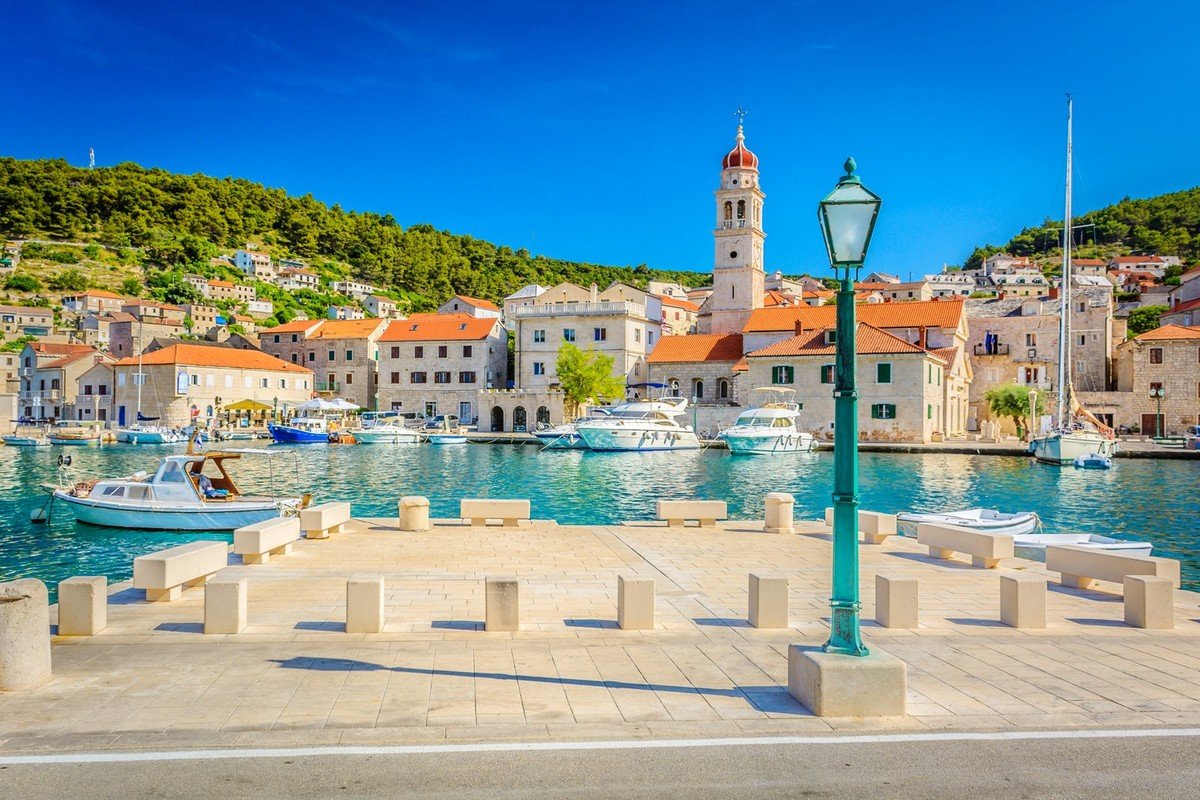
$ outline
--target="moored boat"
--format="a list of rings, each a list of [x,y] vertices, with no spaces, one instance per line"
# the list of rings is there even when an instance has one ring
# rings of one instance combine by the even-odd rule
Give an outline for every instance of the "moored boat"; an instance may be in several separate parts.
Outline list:
[[[46,439],[49,444],[63,446],[92,446],[97,444],[101,435],[99,423],[78,422],[67,420],[58,423],[47,432]]]
[[[765,393],[768,399],[763,405],[741,413],[733,426],[718,434],[718,439],[723,440],[732,454],[766,455],[790,452],[812,452],[816,441],[810,432],[799,430],[798,421],[800,406],[793,401],[795,390],[772,387],[759,387],[751,391]]]
[[[640,400],[629,402],[617,407],[605,418],[581,422],[576,425],[577,432],[592,451],[654,451],[699,449],[701,445],[697,436],[690,426],[681,425],[675,418],[684,413],[688,402],[685,398],[662,398],[658,400]]]
[[[404,425],[397,412],[390,412],[364,412],[361,416],[361,427],[347,431],[356,444],[419,444],[422,440],[422,434]]]
[[[449,432],[451,433],[436,433],[428,435],[428,440],[431,445],[454,445],[467,443],[467,437],[465,434]]]
[[[1153,547],[1150,542],[1129,541],[1096,534],[1076,533],[1032,533],[1014,537],[1014,544],[1018,556],[1044,560],[1046,547],[1054,545],[1073,545],[1087,547],[1093,549],[1137,555],[1149,555]]]
[[[37,447],[48,446],[50,443],[45,437],[32,435],[14,435],[1,436],[0,439],[6,446],[15,447]]]
[[[533,435],[543,444],[543,449],[571,449],[586,450],[590,448],[579,434],[577,428],[580,423],[591,420],[605,418],[611,413],[609,409],[593,408],[587,416],[577,419],[573,422],[542,428],[535,431]]]
[[[278,443],[315,444],[318,443],[325,444],[329,443],[329,432],[326,419],[322,417],[294,417],[287,424],[273,423],[268,423],[267,428],[273,440]]]
[[[955,512],[924,513],[910,512],[897,514],[897,521],[907,535],[915,535],[916,525],[923,523],[929,523],[949,525],[985,532],[1016,536],[1031,533],[1037,529],[1041,521],[1035,512],[1006,513],[993,509],[973,508]]]

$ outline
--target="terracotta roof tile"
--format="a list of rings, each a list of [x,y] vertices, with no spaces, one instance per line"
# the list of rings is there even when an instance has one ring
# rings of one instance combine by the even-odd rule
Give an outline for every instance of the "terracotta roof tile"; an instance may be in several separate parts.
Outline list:
[[[654,295],[658,297],[664,306],[669,306],[694,312],[699,311],[700,306],[690,301],[672,297],[667,295]]]
[[[234,283],[229,281],[216,279],[211,279],[207,282],[210,287],[214,286],[228,288],[232,288],[236,285]]]
[[[957,328],[963,317],[963,301],[957,299],[897,303],[863,304],[857,305],[857,315],[860,320],[878,328],[914,328],[924,326],[928,327]],[[755,309],[743,329],[743,333],[783,331],[794,330],[797,321],[802,321],[805,328],[833,327],[836,322],[836,305],[825,305],[814,307],[801,305],[793,307],[779,307]]]
[[[348,320],[328,320],[324,322],[308,337],[312,339],[340,339],[367,338],[382,332],[387,323],[383,320],[372,318],[370,319]]]
[[[762,357],[808,356],[831,356],[836,354],[836,344],[826,343],[826,332],[833,328],[821,328],[805,332],[748,354],[747,358]],[[856,352],[861,355],[876,354],[927,354],[943,360],[938,356],[920,347],[864,322],[859,322],[856,338]]]
[[[1173,314],[1191,310],[1196,308],[1200,308],[1200,298],[1182,303],[1172,308],[1168,312],[1164,312],[1164,315]]]
[[[83,360],[98,357],[104,359],[108,358],[98,351],[93,350],[92,352],[81,352],[65,356],[47,364],[39,365],[38,369],[61,369]]]
[[[497,318],[475,318],[465,314],[414,314],[410,318],[391,322],[378,341],[383,342],[412,341],[479,340],[487,338],[498,323]]]
[[[273,327],[265,329],[264,333],[305,333],[324,322],[323,320],[295,320]]]
[[[36,342],[31,342],[28,346],[32,348],[35,353],[60,356],[98,352],[92,346],[81,344],[67,344]]]
[[[1135,337],[1137,341],[1152,341],[1194,339],[1200,339],[1200,326],[1184,326],[1172,324],[1168,324]]]
[[[454,297],[461,300],[471,305],[481,309],[497,311],[501,310],[497,305],[487,300],[472,297],[459,294]]]
[[[172,364],[190,366],[225,368],[236,368],[313,374],[309,369],[283,361],[260,351],[225,347],[217,347],[187,344],[176,344],[141,356],[143,364],[151,366]],[[114,366],[136,366],[139,362],[139,356],[132,356],[115,362]]]
[[[647,359],[647,363],[691,363],[725,361],[736,361],[742,358],[742,334],[708,334],[668,335],[661,338]]]

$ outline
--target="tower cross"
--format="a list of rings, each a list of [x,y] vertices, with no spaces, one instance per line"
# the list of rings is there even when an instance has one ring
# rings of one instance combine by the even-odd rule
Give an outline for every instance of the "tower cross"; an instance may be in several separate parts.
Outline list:
[[[744,123],[744,118],[748,113],[743,107],[739,106],[734,113],[739,121],[739,127]]]

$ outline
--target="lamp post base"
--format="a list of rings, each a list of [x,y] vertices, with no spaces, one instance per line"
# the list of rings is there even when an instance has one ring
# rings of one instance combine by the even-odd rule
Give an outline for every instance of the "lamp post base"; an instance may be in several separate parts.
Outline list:
[[[817,646],[792,644],[788,651],[788,692],[817,717],[885,717],[904,716],[906,712],[907,671],[905,662],[891,655],[875,649],[866,657],[824,652]]]

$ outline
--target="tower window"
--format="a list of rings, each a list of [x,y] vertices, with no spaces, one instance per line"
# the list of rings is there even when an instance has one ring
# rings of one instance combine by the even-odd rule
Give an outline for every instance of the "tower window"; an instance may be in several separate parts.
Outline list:
[[[737,203],[737,219],[741,220],[746,218],[745,210],[746,211],[745,201],[740,199]]]
[[[732,220],[732,204],[729,200],[724,203],[724,220]]]

